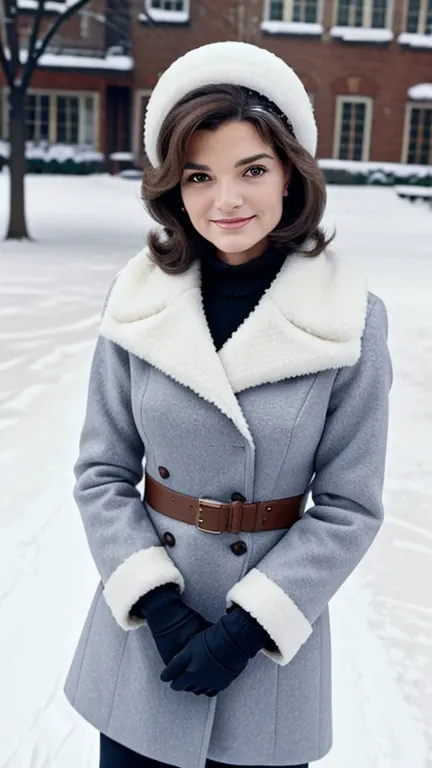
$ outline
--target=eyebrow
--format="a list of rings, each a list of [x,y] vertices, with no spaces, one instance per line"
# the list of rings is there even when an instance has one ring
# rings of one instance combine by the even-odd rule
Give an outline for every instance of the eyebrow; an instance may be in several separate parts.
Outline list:
[[[242,166],[246,165],[261,159],[266,158],[273,160],[275,158],[268,154],[264,153],[260,153],[243,159],[238,161],[235,165],[236,168]],[[186,163],[184,166],[184,170],[192,170],[209,171],[211,170],[209,166],[196,163]]]

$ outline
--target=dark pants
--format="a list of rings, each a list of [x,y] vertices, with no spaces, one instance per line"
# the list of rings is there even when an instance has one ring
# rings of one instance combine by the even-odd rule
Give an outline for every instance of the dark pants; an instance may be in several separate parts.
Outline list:
[[[138,754],[110,739],[101,733],[100,744],[100,763],[99,768],[173,768],[167,764],[159,762],[150,758]],[[233,768],[226,764],[219,763],[211,760],[206,760],[206,768]],[[308,768],[307,764],[293,766],[286,766],[283,768]],[[258,768],[254,766],[243,766],[243,768]]]

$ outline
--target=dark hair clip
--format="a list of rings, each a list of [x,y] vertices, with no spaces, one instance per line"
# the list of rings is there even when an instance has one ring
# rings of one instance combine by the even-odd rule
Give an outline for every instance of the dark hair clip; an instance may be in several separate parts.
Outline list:
[[[259,92],[249,88],[246,88],[246,94],[259,103],[255,106],[272,114],[283,122],[293,136],[295,136],[294,130],[292,124],[286,114],[271,100],[265,95]]]

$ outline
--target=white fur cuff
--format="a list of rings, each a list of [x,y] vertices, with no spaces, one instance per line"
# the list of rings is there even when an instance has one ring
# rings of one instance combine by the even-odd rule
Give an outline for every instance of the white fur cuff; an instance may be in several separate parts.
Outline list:
[[[238,604],[258,621],[265,629],[279,648],[279,652],[272,652],[262,649],[262,653],[282,666],[287,665],[312,633],[311,625],[292,600],[279,586],[255,567],[242,579],[233,586],[226,596],[228,609],[233,603]]]
[[[121,628],[125,630],[136,629],[146,623],[145,619],[141,619],[130,615],[130,610],[140,597],[156,587],[172,582],[177,584],[183,593],[185,585],[183,577],[165,550],[163,546],[152,546],[136,552],[120,564],[112,574],[105,585],[103,595],[115,619]]]

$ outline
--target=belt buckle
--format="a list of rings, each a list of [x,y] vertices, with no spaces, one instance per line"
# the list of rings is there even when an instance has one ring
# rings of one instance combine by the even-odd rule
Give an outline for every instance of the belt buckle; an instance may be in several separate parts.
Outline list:
[[[198,498],[198,511],[196,519],[196,527],[201,531],[216,535],[221,534],[221,531],[217,531],[211,530],[206,529],[199,524],[203,522],[202,514],[204,506],[212,508],[222,508],[223,503],[216,500],[204,498]]]

